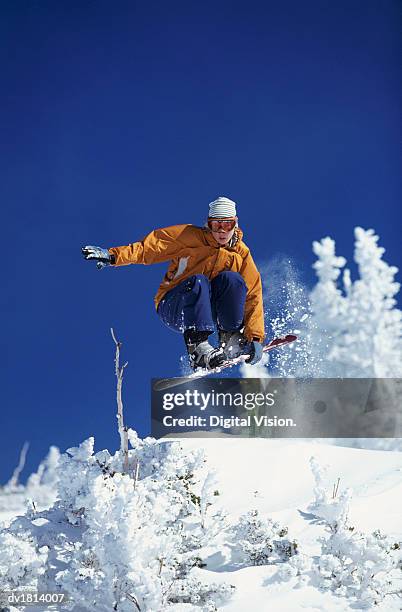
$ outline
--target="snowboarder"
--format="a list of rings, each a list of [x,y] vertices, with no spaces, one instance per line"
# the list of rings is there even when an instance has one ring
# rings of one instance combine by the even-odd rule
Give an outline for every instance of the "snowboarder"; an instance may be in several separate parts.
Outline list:
[[[85,259],[97,261],[98,268],[131,264],[149,264],[170,261],[169,267],[155,297],[155,304],[158,315],[168,327],[183,334],[191,365],[194,370],[199,368],[214,369],[224,362],[241,354],[250,354],[248,363],[255,364],[262,358],[262,343],[265,337],[261,278],[248,248],[242,240],[243,233],[239,227],[235,202],[225,197],[220,197],[209,204],[209,215],[204,227],[184,224],[154,230],[142,239],[127,246],[104,248],[96,246],[86,246],[81,249]],[[219,348],[212,346],[208,339],[217,327],[219,338]]]

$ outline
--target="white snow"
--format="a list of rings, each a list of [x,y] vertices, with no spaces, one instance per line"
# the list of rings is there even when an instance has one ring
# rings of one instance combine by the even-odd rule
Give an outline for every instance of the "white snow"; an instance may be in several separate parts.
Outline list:
[[[179,502],[186,490],[179,479],[170,494],[166,487],[176,470],[185,475],[187,458],[196,483],[199,470],[202,475],[196,488],[200,500],[183,523],[189,531],[186,537],[199,539],[199,555],[206,567],[192,569],[186,588],[195,589],[201,594],[210,587],[219,608],[228,612],[263,611],[348,610],[364,609],[353,598],[336,595],[330,588],[322,589],[314,580],[311,568],[322,566],[325,575],[325,562],[332,564],[337,560],[327,553],[337,542],[331,544],[329,525],[347,516],[348,524],[354,527],[359,547],[363,538],[379,530],[393,542],[402,544],[402,453],[339,447],[319,441],[213,438],[188,438],[155,444],[149,439],[142,441],[130,430],[131,453],[141,452],[141,473],[137,494],[133,494],[129,477],[119,475],[121,460],[105,451],[94,454],[92,438],[63,454],[60,466],[59,499],[53,511],[39,513],[31,512],[10,532],[0,530],[0,582],[17,549],[21,559],[13,561],[14,580],[21,581],[28,575],[31,587],[40,579],[47,562],[66,569],[55,576],[59,585],[73,588],[74,599],[78,596],[82,579],[98,581],[98,589],[104,588],[96,559],[100,559],[102,571],[109,564],[106,585],[110,584],[114,568],[131,566],[130,579],[143,599],[144,612],[213,610],[215,608],[187,603],[171,603],[160,608],[158,590],[152,584],[152,556],[173,554],[175,547],[180,545],[179,531],[164,535],[164,521],[180,517]],[[251,512],[262,525],[255,532],[270,534],[269,524],[285,527],[288,541],[297,543],[297,554],[286,561],[271,561],[264,565],[251,565],[238,548],[242,540],[239,518]],[[362,555],[361,569],[372,557],[379,564],[388,562],[379,549],[365,543],[355,554]],[[401,610],[401,598],[388,596],[374,608],[381,611]],[[83,602],[94,595],[89,584],[82,583],[83,592],[79,605],[72,608],[74,612],[84,612]],[[344,531],[343,545],[348,551],[348,531]],[[224,595],[231,586],[237,587],[231,597]],[[160,535],[155,537],[152,529],[161,529]],[[121,610],[131,610],[126,601]],[[229,535],[236,525],[236,537]],[[206,464],[202,458],[201,449],[205,452]]]
[[[310,456],[314,456],[323,465],[329,464],[328,481],[335,483],[340,477],[340,490],[351,487],[354,493],[351,509],[353,522],[360,525],[364,522],[365,529],[383,529],[387,532],[402,535],[402,453],[337,447],[316,442],[301,442],[296,440],[232,439],[228,438],[208,439],[188,438],[180,441],[185,449],[205,448],[208,462],[215,471],[221,494],[220,500],[231,515],[240,514],[253,507],[281,519],[284,512],[286,525],[291,520],[304,531],[307,524],[300,519],[299,510],[304,510],[312,498],[314,481],[309,465]],[[378,512],[371,512],[372,503]]]
[[[9,523],[16,516],[20,516],[25,514],[27,508],[32,508],[34,503],[37,510],[43,510],[50,507],[54,502],[56,498],[56,492],[57,480],[56,469],[60,454],[59,450],[56,446],[51,446],[47,456],[39,465],[37,471],[31,474],[28,479],[26,485],[21,484],[12,478],[7,484],[0,488],[0,526]]]
[[[397,452],[379,451],[337,447],[312,441],[308,442],[254,439],[203,439],[187,438],[181,442],[186,449],[204,448],[208,462],[214,467],[219,491],[219,502],[229,513],[232,520],[252,507],[287,526],[292,537],[297,539],[301,551],[310,556],[319,554],[318,538],[326,534],[324,526],[312,516],[308,508],[313,496],[314,479],[309,466],[309,460],[312,455],[323,465],[328,465],[328,482],[335,483],[340,477],[339,492],[351,487],[353,494],[350,509],[350,523],[362,531],[369,532],[379,529],[401,543],[402,536],[402,454]],[[276,572],[271,566],[250,567],[234,570],[233,566],[222,566],[220,558],[215,569],[221,577],[238,587],[231,601],[222,608],[228,612],[243,612],[248,609],[257,612],[317,610],[356,610],[355,603],[352,608],[348,602],[328,592],[322,592],[310,586],[294,587],[295,580],[280,584],[268,578]],[[401,599],[395,598],[375,608],[379,610],[401,610]]]

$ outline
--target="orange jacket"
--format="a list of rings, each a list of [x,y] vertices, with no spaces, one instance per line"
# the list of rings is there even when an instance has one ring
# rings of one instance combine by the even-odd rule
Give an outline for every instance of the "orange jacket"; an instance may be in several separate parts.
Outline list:
[[[254,337],[263,342],[264,336],[264,322],[261,278],[252,257],[249,249],[242,240],[243,232],[237,228],[231,246],[220,246],[215,240],[209,229],[186,224],[173,226],[154,230],[142,239],[127,246],[115,247],[109,249],[110,254],[114,255],[116,266],[131,264],[151,264],[172,260],[155,297],[156,308],[165,294],[188,277],[197,274],[202,274],[212,279],[222,271],[229,270],[240,273],[244,279],[247,286],[247,292],[245,308],[245,326],[244,333],[250,342]]]

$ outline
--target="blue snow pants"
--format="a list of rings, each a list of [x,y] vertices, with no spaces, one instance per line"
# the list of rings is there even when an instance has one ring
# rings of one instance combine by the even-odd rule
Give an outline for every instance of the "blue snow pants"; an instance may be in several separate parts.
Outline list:
[[[215,325],[220,329],[227,331],[239,330],[243,325],[245,303],[247,292],[246,284],[243,278],[238,272],[224,271],[219,274],[211,281],[204,275],[194,275],[187,278],[181,283],[165,294],[164,298],[159,303],[157,312],[164,323],[170,328],[181,333],[188,329],[193,329],[197,331],[214,331]]]

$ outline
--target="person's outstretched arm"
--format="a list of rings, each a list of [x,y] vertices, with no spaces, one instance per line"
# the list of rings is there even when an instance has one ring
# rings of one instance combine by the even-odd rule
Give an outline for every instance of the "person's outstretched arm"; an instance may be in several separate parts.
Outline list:
[[[106,248],[88,245],[82,248],[82,252],[85,259],[98,261],[97,266],[100,268],[109,265],[145,264],[145,265],[167,261],[179,255],[182,248],[186,246],[187,239],[191,226],[187,225],[178,225],[154,230],[141,240],[125,246]]]

